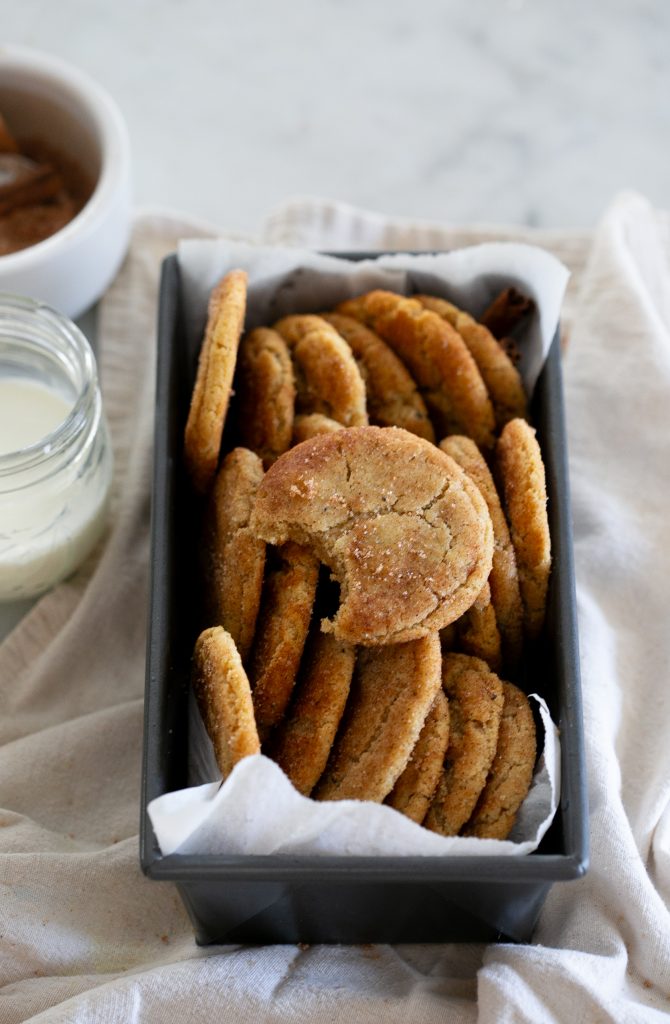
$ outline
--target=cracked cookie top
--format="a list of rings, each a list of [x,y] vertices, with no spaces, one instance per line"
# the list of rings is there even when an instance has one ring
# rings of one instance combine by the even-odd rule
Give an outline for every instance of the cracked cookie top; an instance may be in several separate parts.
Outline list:
[[[452,459],[430,443],[399,428],[362,427],[317,436],[288,451],[273,464],[260,486],[250,528],[261,538],[276,545],[292,540],[311,548],[340,585],[340,607],[332,620],[322,620],[321,629],[349,642],[372,646],[417,639],[454,621],[471,606],[490,574],[494,537],[489,513],[480,492]]]

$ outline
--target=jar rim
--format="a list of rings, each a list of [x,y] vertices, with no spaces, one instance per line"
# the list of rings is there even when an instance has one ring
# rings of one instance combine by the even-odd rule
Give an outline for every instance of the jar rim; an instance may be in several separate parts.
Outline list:
[[[44,302],[26,296],[0,292],[0,334],[3,314],[22,317],[27,321],[36,317],[41,326],[52,329],[61,343],[65,342],[68,352],[73,358],[81,379],[74,402],[66,417],[55,428],[42,438],[32,444],[16,450],[0,454],[0,477],[20,472],[58,457],[74,443],[87,426],[89,408],[97,390],[97,369],[95,357],[88,341],[83,333],[72,320]]]

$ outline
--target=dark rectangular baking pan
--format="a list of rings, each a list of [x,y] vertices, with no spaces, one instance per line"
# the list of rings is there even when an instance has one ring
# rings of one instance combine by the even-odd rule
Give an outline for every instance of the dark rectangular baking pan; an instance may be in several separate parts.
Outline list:
[[[586,870],[588,857],[587,809],[571,525],[559,341],[556,335],[534,397],[532,411],[546,465],[553,561],[545,637],[529,673],[535,689],[544,695],[559,727],[562,756],[562,791],[558,815],[536,853],[519,857],[331,857],[161,855],[146,811],[151,799],[187,785],[187,704],[189,667],[194,631],[189,593],[194,541],[189,496],[181,465],[182,440],[197,353],[187,350],[178,259],[171,255],[163,263],[159,304],[149,632],[148,637],[141,818],[141,865],[150,879],[175,882],[193,922],[198,943],[334,943],[528,940],[552,883],[579,878]],[[378,254],[343,254],[350,260]]]

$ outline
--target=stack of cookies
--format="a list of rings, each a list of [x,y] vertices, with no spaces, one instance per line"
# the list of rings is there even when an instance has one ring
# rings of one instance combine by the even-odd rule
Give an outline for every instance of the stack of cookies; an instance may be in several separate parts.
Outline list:
[[[203,509],[200,602],[204,628],[194,645],[193,686],[224,779],[242,757],[262,751],[278,763],[300,793],[318,800],[356,799],[383,802],[439,834],[506,838],[530,786],[536,757],[535,723],[527,698],[516,684],[524,650],[542,630],[551,560],[543,462],[510,344],[505,340],[529,310],[529,302],[512,289],[502,293],[479,322],[440,297],[373,291],[344,302],[334,311],[289,316],[244,334],[247,275],[233,270],[213,289],[185,436],[184,462]]]

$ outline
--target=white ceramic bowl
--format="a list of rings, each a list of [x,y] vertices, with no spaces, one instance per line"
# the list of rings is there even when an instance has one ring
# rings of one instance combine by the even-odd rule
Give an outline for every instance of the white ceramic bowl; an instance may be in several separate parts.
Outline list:
[[[0,256],[0,291],[11,292],[42,300],[72,318],[89,308],[105,291],[119,267],[128,244],[130,224],[130,151],[126,126],[116,104],[100,86],[81,71],[52,56],[22,47],[0,45],[0,109],[10,126],[21,126],[16,134],[36,138],[68,156],[95,182],[92,194],[77,216],[53,236],[16,253]]]

